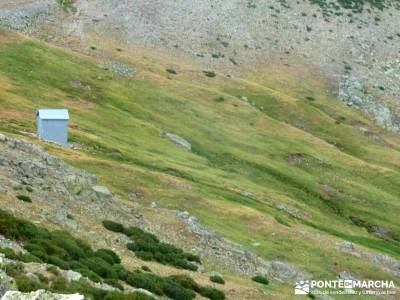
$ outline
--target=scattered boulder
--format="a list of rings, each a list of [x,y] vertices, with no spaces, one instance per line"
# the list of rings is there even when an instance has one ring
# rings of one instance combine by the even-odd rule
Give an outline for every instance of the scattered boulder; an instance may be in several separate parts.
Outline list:
[[[95,192],[96,196],[102,200],[106,200],[111,198],[112,196],[112,194],[107,187],[103,186],[102,186],[97,185],[92,187],[92,190]]]
[[[323,198],[327,200],[329,200],[333,198],[337,193],[337,192],[334,188],[329,185],[325,183],[317,182],[316,184],[320,191]]]
[[[115,61],[111,61],[105,65],[105,68],[110,70],[110,71],[116,75],[123,77],[133,77],[136,71],[133,67],[127,64],[121,62]]]
[[[81,88],[82,86],[82,84],[80,80],[72,80],[69,82],[70,86],[71,87],[77,89]]]
[[[263,272],[258,272],[261,274],[268,274],[269,277],[272,277],[277,278],[286,282],[291,281],[298,281],[308,279],[309,275],[301,271],[294,266],[287,263],[275,260],[267,262],[266,270]]]
[[[300,219],[304,220],[309,218],[309,216],[305,213],[294,207],[288,206],[282,203],[280,203],[275,206],[280,210],[283,211],[292,216],[298,219]]]
[[[242,194],[243,196],[249,198],[253,198],[254,195],[252,195],[254,194],[248,191],[244,191]]]
[[[166,133],[165,136],[171,141],[182,148],[186,150],[190,151],[192,147],[190,143],[185,139],[175,134],[171,133]]]
[[[83,276],[79,273],[71,270],[69,270],[64,273],[64,278],[68,280],[69,281],[77,281],[81,279],[82,277]]]
[[[295,154],[290,154],[286,155],[285,160],[291,165],[295,165],[299,164],[302,160],[304,156],[303,154],[299,153],[293,153]]]
[[[376,225],[371,225],[367,228],[369,232],[379,235],[388,235],[390,232],[391,231],[382,226]]]

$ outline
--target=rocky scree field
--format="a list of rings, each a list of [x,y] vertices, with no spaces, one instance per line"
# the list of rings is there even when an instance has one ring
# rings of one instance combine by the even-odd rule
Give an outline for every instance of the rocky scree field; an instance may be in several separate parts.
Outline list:
[[[390,130],[398,132],[400,127],[399,96],[399,79],[400,13],[398,0],[307,0],[297,1],[275,0],[192,1],[152,0],[148,1],[70,0],[8,0],[0,2],[0,25],[38,37],[44,40],[92,55],[101,56],[108,51],[135,54],[139,49],[148,55],[152,52],[174,58],[178,63],[184,59],[201,65],[204,69],[247,78],[262,85],[266,80],[272,86],[284,89],[289,83],[295,96],[296,86],[302,86],[304,80],[317,78],[325,83],[331,95],[341,100],[347,105],[360,109],[368,116]]]

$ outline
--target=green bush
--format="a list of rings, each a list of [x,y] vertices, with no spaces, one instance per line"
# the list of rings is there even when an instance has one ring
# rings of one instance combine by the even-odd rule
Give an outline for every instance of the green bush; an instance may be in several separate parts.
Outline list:
[[[118,280],[116,279],[108,278],[110,279],[105,279],[104,282],[105,283],[118,289],[123,291],[124,289],[124,287],[120,284]]]
[[[52,265],[50,265],[46,267],[46,271],[53,274],[54,275],[59,275],[60,272],[59,271],[57,267]]]
[[[163,291],[165,295],[172,299],[179,300],[191,300],[195,298],[196,294],[192,291],[183,287],[180,285],[171,280],[167,280],[169,281],[166,281],[163,287]]]
[[[147,266],[143,266],[140,268],[144,271],[148,272],[152,272],[150,268]]]
[[[203,296],[212,300],[221,300],[225,299],[225,293],[217,289],[209,287],[201,287],[199,291],[199,294]]]
[[[18,256],[18,260],[23,261],[21,262],[27,263],[34,262],[39,263],[42,261],[39,258],[29,253],[25,253],[27,254],[21,254]]]
[[[116,292],[110,292],[105,296],[104,300],[152,300],[155,298],[146,295],[142,293],[138,293],[124,294]]]
[[[167,278],[177,283],[187,289],[193,290],[194,291],[199,292],[201,288],[192,278],[186,275],[172,275]]]
[[[120,280],[126,281],[130,273],[129,271],[125,269],[122,265],[118,264],[114,265],[113,264],[113,268],[117,275]]]
[[[90,270],[94,272],[103,278],[113,278],[117,280],[118,276],[111,264],[110,264],[99,257],[92,257],[82,260],[81,259],[81,263],[85,265]]]
[[[167,72],[171,74],[176,75],[177,73],[174,69],[170,68],[166,69]]]
[[[269,281],[266,277],[259,275],[252,277],[252,280],[259,283],[266,285],[270,284],[269,283]]]
[[[123,225],[110,220],[104,220],[102,223],[104,227],[108,230],[119,233],[123,233],[124,231],[124,227]]]
[[[40,282],[34,279],[28,277],[24,275],[20,275],[15,277],[16,285],[17,283],[18,290],[25,293],[35,291],[39,289],[42,289],[46,287]]]
[[[311,96],[306,96],[306,100],[311,101],[315,101],[315,98]]]
[[[23,274],[24,272],[24,266],[22,263],[18,262],[16,263],[10,263],[5,266],[5,270],[6,274],[10,276],[15,278],[16,277]]]
[[[144,273],[132,272],[127,279],[127,283],[133,286],[138,288],[142,288],[148,290],[157,295],[161,296],[164,294],[163,291],[164,279],[158,276],[148,273]]]
[[[15,253],[13,249],[9,248],[0,248],[0,253],[2,253],[4,254],[6,258],[23,262],[40,262],[40,259],[28,253],[23,254],[21,253]]]
[[[133,239],[145,240],[146,241],[152,242],[159,243],[159,240],[155,235],[145,231],[137,227],[130,227],[123,230],[124,234],[128,236]]]
[[[57,277],[51,284],[51,288],[58,291],[65,291],[67,289],[68,285],[68,280],[63,277]]]
[[[210,281],[211,281],[215,283],[221,284],[225,284],[225,282],[223,278],[221,276],[217,275],[213,275],[211,276],[210,277]]]
[[[76,269],[76,271],[80,273],[82,276],[86,277],[92,281],[98,283],[102,282],[102,278],[96,273],[88,269],[82,268],[84,269]]]
[[[18,256],[14,251],[13,249],[9,248],[0,248],[0,253],[3,253],[4,254],[6,258],[13,260],[18,260]]]
[[[222,102],[226,99],[222,96],[218,96],[220,97],[215,97],[214,100],[216,102]]]
[[[135,253],[138,258],[147,261],[156,261],[163,264],[170,265],[180,268],[195,271],[199,268],[191,262],[201,263],[200,257],[194,254],[184,252],[184,251],[170,244],[160,242],[158,238],[153,234],[145,231],[137,227],[130,227],[126,228],[122,225],[114,222],[105,220],[107,221],[103,221],[103,225],[108,229],[115,232],[121,232],[130,237],[135,242],[127,244],[127,248]]]
[[[204,75],[211,78],[216,77],[216,73],[214,71],[210,71],[204,70],[203,73]]]
[[[99,249],[94,253],[95,255],[96,256],[101,258],[110,264],[120,264],[121,262],[121,260],[119,256],[114,251],[107,249]]]
[[[32,203],[32,199],[28,196],[24,195],[19,195],[15,196],[18,197],[16,198],[24,202]]]

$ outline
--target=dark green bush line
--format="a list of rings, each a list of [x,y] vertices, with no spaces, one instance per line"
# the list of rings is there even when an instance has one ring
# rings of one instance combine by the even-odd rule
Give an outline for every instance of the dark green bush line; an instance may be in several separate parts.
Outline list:
[[[206,298],[213,300],[221,300],[225,299],[225,295],[222,291],[209,287],[203,287],[199,285],[191,278],[185,275],[175,275],[163,278],[153,274],[138,271],[132,273],[127,279],[127,283],[139,288],[143,288],[150,291],[159,296],[165,295],[172,299],[187,300],[195,299],[197,293]]]
[[[171,74],[176,75],[177,74],[176,70],[175,70],[171,68],[167,68],[166,71],[167,72]]]
[[[2,249],[10,258],[18,260],[45,262],[57,266],[62,269],[73,269],[95,282],[105,282],[118,288],[123,289],[118,280],[124,281],[134,287],[147,289],[159,295],[166,296],[177,300],[194,299],[196,292],[212,300],[218,300],[226,298],[223,292],[209,287],[201,287],[192,278],[185,276],[162,277],[152,273],[139,270],[131,272],[124,268],[118,255],[109,249],[100,249],[95,251],[85,242],[75,238],[67,232],[61,231],[51,231],[38,227],[32,223],[16,218],[7,212],[0,209],[0,233],[7,238],[25,243],[24,248],[29,252],[29,256],[16,253],[10,249]],[[60,277],[56,281],[52,282],[48,289],[58,292],[67,293],[82,293],[92,300],[103,299],[113,300],[118,299],[126,300],[133,299],[145,300],[150,299],[141,295],[131,294],[125,295],[120,292],[111,293],[91,287],[88,283],[83,281],[67,283]],[[138,228],[126,228],[122,227],[124,233],[138,240],[154,243],[164,251],[172,256],[176,253],[192,261],[199,259],[167,244],[160,243],[157,237]],[[17,278],[17,283],[23,291],[35,290],[46,287],[46,282],[33,281],[24,275],[17,265],[9,271]],[[110,225],[110,222],[105,222],[106,227],[121,230],[121,227]],[[54,267],[48,270],[58,277],[57,271]]]
[[[15,196],[18,197],[16,198],[24,202],[31,203],[32,203],[32,201],[30,197],[25,195],[19,195]]]
[[[15,253],[13,249],[9,248],[0,248],[0,253],[2,253],[4,254],[6,258],[13,260],[20,261],[25,263],[34,262],[41,262],[39,261],[41,260],[34,256],[29,253]]]
[[[252,277],[252,280],[258,283],[265,284],[263,285],[267,285],[269,284],[269,280],[266,277],[259,275]]]
[[[138,258],[147,261],[156,261],[163,264],[170,265],[180,268],[196,271],[197,267],[193,262],[201,263],[200,258],[196,255],[184,252],[183,250],[179,249],[172,245],[160,242],[156,236],[137,227],[132,227],[126,228],[121,224],[108,220],[103,221],[103,226],[107,229],[114,232],[122,233],[131,238],[135,242],[127,244],[127,248],[135,253]]]
[[[210,276],[210,281],[214,282],[215,283],[221,284],[225,284],[225,281],[221,276],[217,275],[214,275]]]
[[[204,75],[211,78],[216,77],[216,73],[214,71],[210,71],[204,70],[203,73]]]

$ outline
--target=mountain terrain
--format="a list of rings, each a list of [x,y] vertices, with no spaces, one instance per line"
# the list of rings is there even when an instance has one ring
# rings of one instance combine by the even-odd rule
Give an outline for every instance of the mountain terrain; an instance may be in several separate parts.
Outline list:
[[[65,230],[74,237],[84,239],[92,249],[83,259],[91,259],[95,249],[110,249],[116,252],[133,279],[118,278],[126,293],[141,288],[154,295],[153,285],[143,287],[133,271],[147,265],[166,287],[159,297],[173,298],[167,277],[185,273],[199,284],[223,291],[227,299],[292,299],[294,284],[297,280],[347,278],[393,280],[398,287],[400,274],[399,174],[400,170],[399,103],[399,11],[397,1],[301,1],[294,3],[275,1],[47,1],[6,0],[0,6],[0,88],[0,197],[5,216],[16,223],[7,213],[49,230]],[[99,278],[71,263],[70,267],[29,250],[30,237],[23,234],[14,240],[0,220],[3,238],[2,248],[33,255],[36,261],[23,262],[25,275],[7,272],[21,284],[21,277],[31,273],[47,273],[47,286],[54,292],[87,292],[88,286],[109,289],[109,277]],[[111,221],[138,228],[201,259],[194,271],[172,261],[161,261],[126,248],[133,237],[107,230],[102,221]],[[35,111],[43,107],[67,107],[70,111],[70,147],[66,148],[36,140]],[[69,269],[89,278],[87,282],[56,289],[53,282],[63,281],[45,270],[45,264],[55,265],[61,277]],[[209,281],[209,277],[217,271],[225,279],[224,285]],[[267,277],[270,284],[263,285],[250,279],[258,274]],[[358,296],[335,295],[334,299],[352,299]],[[395,295],[384,295],[385,299],[396,299]],[[197,289],[196,298],[204,297]]]

